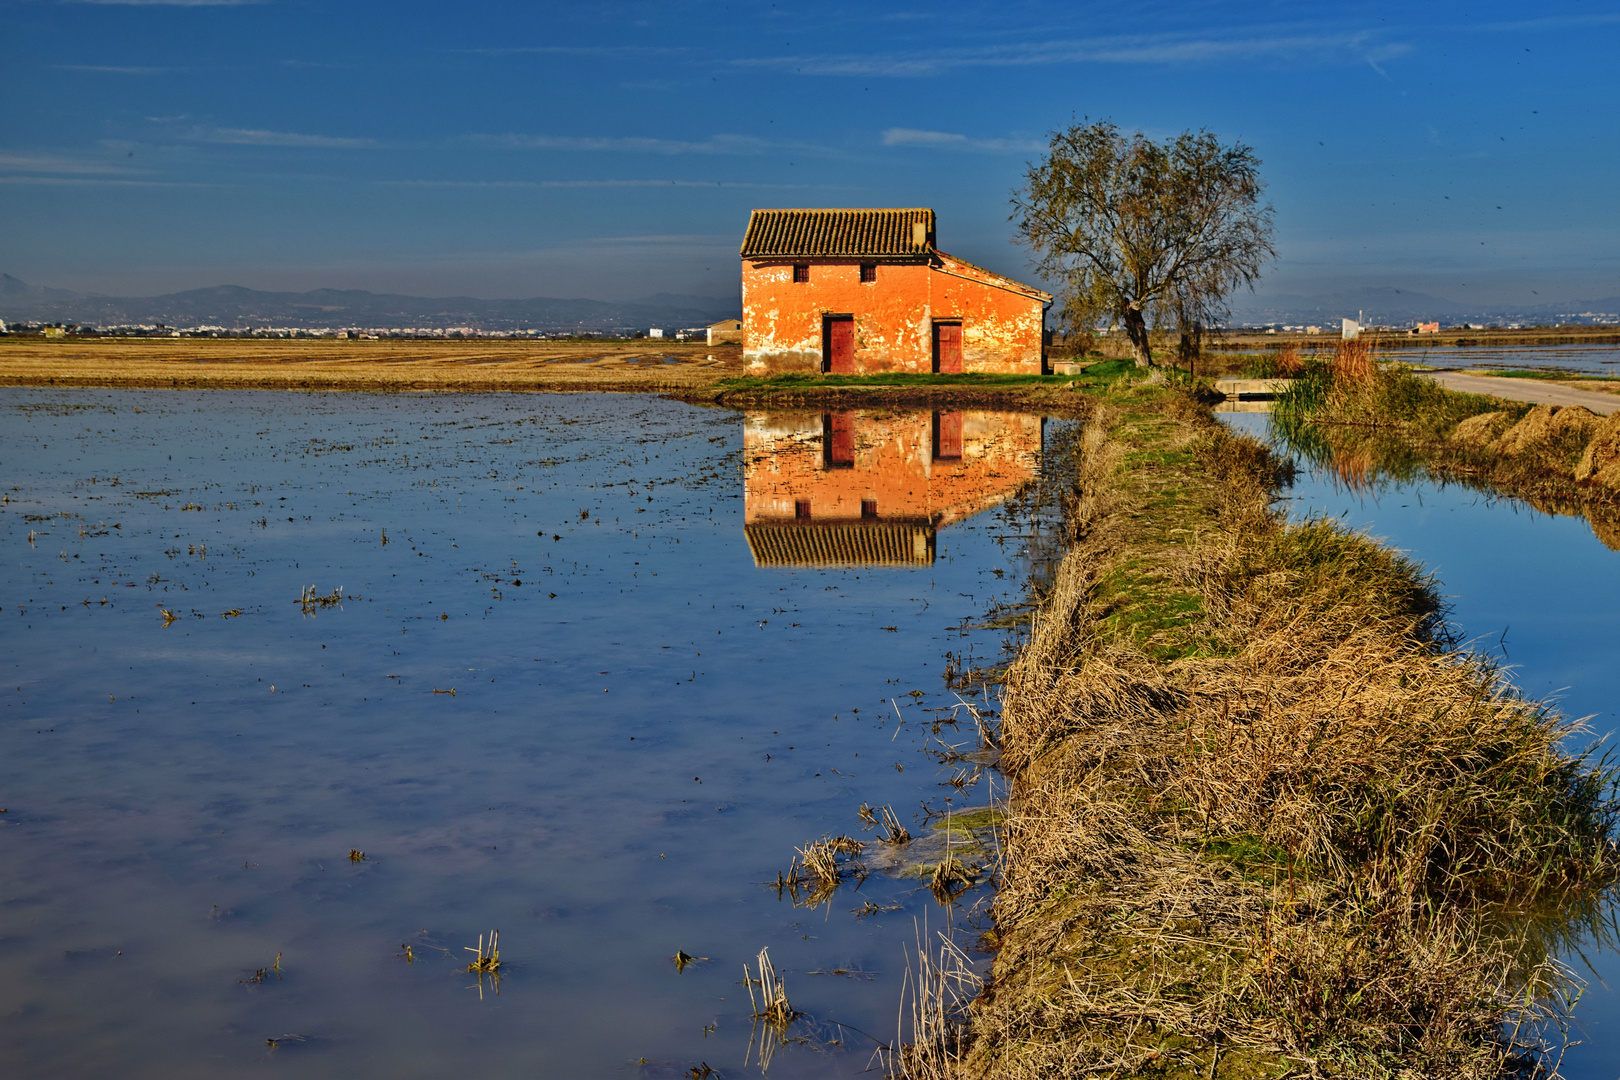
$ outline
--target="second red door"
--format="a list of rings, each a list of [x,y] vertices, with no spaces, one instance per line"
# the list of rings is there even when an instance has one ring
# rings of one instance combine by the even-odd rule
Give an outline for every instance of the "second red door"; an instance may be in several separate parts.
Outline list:
[[[855,347],[854,322],[852,318],[831,318],[826,322],[826,370],[831,373],[853,373],[855,369],[854,355]]]

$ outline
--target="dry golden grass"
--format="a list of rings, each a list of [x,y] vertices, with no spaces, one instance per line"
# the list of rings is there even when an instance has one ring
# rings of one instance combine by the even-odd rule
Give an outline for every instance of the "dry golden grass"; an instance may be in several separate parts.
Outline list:
[[[240,339],[66,339],[8,338],[0,341],[0,385],[109,386],[397,391],[402,390],[490,391],[555,390],[676,391],[701,389],[742,372],[739,345],[713,347],[665,341],[552,342],[493,339],[446,340]]]
[[[1268,507],[1279,468],[1260,445],[1215,428],[1185,407],[1142,404],[1100,416],[1083,442],[1079,483],[1069,508],[1076,542],[1007,681],[1002,752],[1013,786],[993,938],[999,948],[989,988],[964,1012],[924,1003],[935,1048],[914,1044],[899,1058],[912,1074],[1025,1078],[1064,1076],[1226,1076],[1494,1077],[1533,1062],[1572,982],[1553,958],[1557,942],[1591,910],[1616,873],[1611,774],[1559,748],[1578,729],[1511,691],[1487,663],[1451,648],[1432,587],[1417,567],[1370,540],[1323,522],[1288,527]]]
[[[1293,343],[1288,343],[1280,348],[1277,355],[1276,366],[1278,377],[1297,377],[1304,369],[1304,364],[1300,354],[1299,347]]]
[[[1377,370],[1373,340],[1366,338],[1356,338],[1342,341],[1337,346],[1332,362],[1334,371],[1338,379],[1353,383],[1369,383]]]

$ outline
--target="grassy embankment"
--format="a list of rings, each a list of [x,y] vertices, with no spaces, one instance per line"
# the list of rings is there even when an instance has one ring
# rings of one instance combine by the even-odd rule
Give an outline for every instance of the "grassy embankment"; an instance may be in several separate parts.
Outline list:
[[[1067,413],[1087,407],[1081,392],[1148,377],[1127,360],[1096,361],[1075,376],[971,373],[948,375],[896,373],[865,375],[788,375],[726,378],[714,384],[714,402],[737,407],[794,407],[935,406],[1039,409]]]
[[[1331,469],[1350,487],[1365,487],[1384,475],[1404,481],[1425,473],[1443,482],[1459,482],[1480,490],[1517,496],[1547,513],[1584,514],[1601,540],[1620,548],[1620,414],[1603,417],[1581,407],[1534,406],[1448,390],[1398,364],[1379,365],[1341,349],[1337,359],[1304,362],[1297,382],[1279,398],[1273,410],[1277,430],[1294,450]]]
[[[992,941],[997,949],[990,985],[954,1017],[938,993],[952,973],[933,968],[917,1041],[901,1057],[908,1076],[1022,1078],[1067,1076],[1240,1077],[1324,1076],[1489,1077],[1532,1067],[1548,1024],[1557,1022],[1573,982],[1552,955],[1596,910],[1617,869],[1611,770],[1561,747],[1581,730],[1507,688],[1488,662],[1453,648],[1434,588],[1418,566],[1327,521],[1288,526],[1271,506],[1282,468],[1258,443],[1229,433],[1188,397],[1173,390],[1140,386],[1107,394],[1089,423],[1068,515],[1074,542],[1005,686],[1002,766],[1013,782]]]

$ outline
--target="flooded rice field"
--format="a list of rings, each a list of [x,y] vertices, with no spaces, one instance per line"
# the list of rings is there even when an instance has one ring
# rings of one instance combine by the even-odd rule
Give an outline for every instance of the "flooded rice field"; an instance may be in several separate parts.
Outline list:
[[[1065,433],[1035,417],[980,413],[748,415],[626,395],[398,395],[0,390],[0,543],[5,544],[0,792],[0,1073],[10,1077],[127,1076],[691,1076],[710,1068],[794,1077],[859,1074],[890,1039],[918,926],[973,941],[987,887],[937,897],[917,871],[951,839],[970,866],[986,862],[973,809],[989,804],[995,779],[976,724],[994,724],[997,702],[970,678],[1013,646],[1029,575],[1043,573],[1042,444]],[[868,874],[833,891],[781,882],[799,846],[841,832],[866,842]],[[744,971],[765,948],[801,1017],[777,1040],[754,1023]],[[859,811],[891,808],[914,845],[885,848]],[[499,977],[468,970],[499,931]]]
[[[1404,362],[1442,368],[1514,369],[1536,369],[1565,370],[1577,375],[1614,377],[1620,374],[1620,345],[1576,345],[1557,346],[1401,348],[1388,354]]]
[[[1620,553],[1602,544],[1583,517],[1547,515],[1513,499],[1492,498],[1459,486],[1425,482],[1399,483],[1372,476],[1367,484],[1348,488],[1330,468],[1313,467],[1304,458],[1286,504],[1292,517],[1325,516],[1376,536],[1423,564],[1437,577],[1461,639],[1505,664],[1512,682],[1528,695],[1554,703],[1567,717],[1588,717],[1592,736],[1613,742],[1620,729]],[[1614,937],[1583,942],[1564,962],[1588,983],[1575,1015],[1578,1026],[1559,1073],[1570,1080],[1612,1080],[1620,1071],[1620,957]],[[1229,413],[1222,419],[1265,440],[1269,435],[1268,417],[1262,413]]]

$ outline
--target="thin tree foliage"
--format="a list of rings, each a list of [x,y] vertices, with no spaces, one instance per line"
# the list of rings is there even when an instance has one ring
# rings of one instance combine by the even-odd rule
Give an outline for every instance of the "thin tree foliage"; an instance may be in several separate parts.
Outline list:
[[[1254,149],[1239,142],[1226,147],[1209,131],[1187,131],[1160,144],[1138,132],[1127,136],[1109,121],[1078,124],[1052,135],[1047,158],[1029,168],[1024,186],[1013,194],[1013,217],[1043,276],[1061,282],[1064,319],[1076,329],[1123,326],[1139,366],[1153,364],[1148,327],[1174,327],[1187,336],[1227,315],[1226,297],[1240,285],[1253,286],[1272,254],[1272,206],[1261,202],[1264,187]]]

